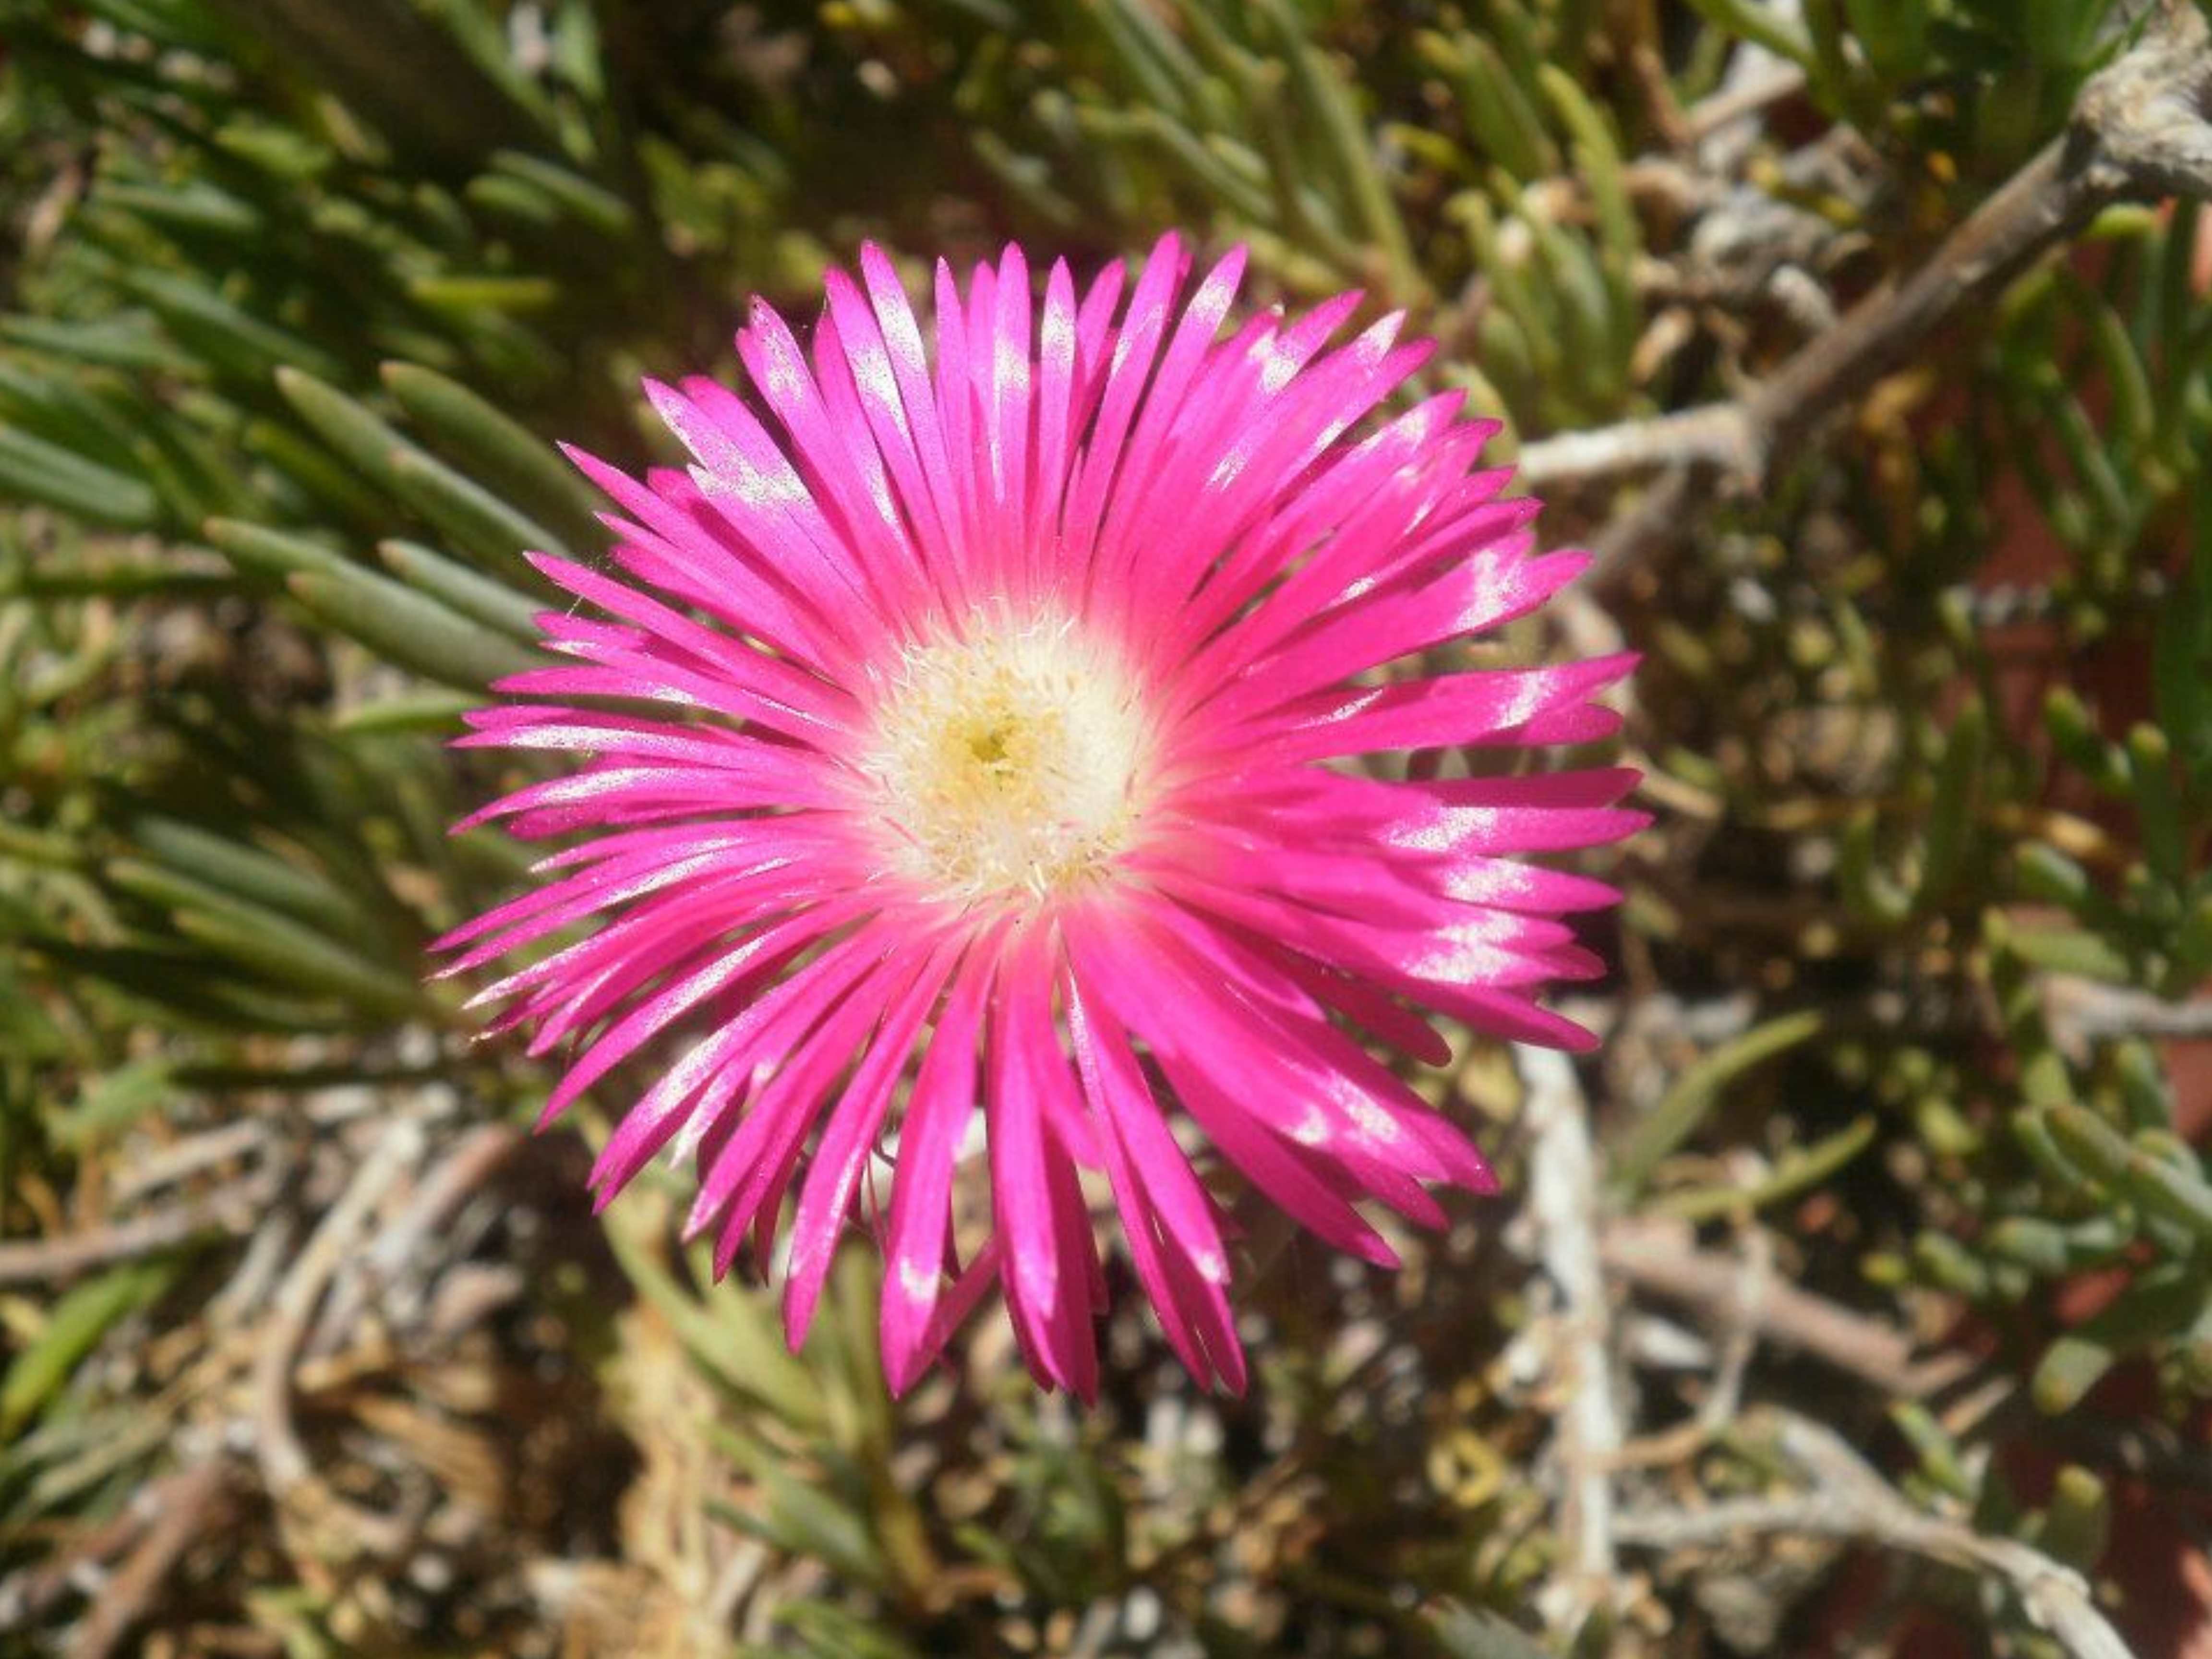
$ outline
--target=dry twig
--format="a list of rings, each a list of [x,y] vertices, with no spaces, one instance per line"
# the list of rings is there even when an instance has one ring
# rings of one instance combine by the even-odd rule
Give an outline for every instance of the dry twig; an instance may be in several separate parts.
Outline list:
[[[509,1124],[488,1124],[471,1131],[421,1181],[406,1207],[377,1237],[335,1284],[305,1348],[311,1352],[329,1352],[357,1318],[363,1305],[392,1282],[428,1236],[445,1226],[473,1194],[500,1169],[524,1139],[521,1131]]]
[[[0,1285],[25,1284],[53,1286],[100,1267],[171,1249],[204,1236],[246,1233],[258,1222],[277,1187],[278,1176],[273,1170],[262,1170],[199,1198],[186,1200],[132,1219],[61,1237],[0,1243]]]
[[[1719,1544],[1748,1534],[1788,1534],[1844,1540],[1905,1552],[1992,1577],[2008,1584],[2035,1625],[2054,1635],[2075,1659],[2130,1659],[2129,1648],[2096,1607],[2082,1576],[2015,1540],[1986,1537],[1959,1522],[1928,1513],[1909,1503],[1832,1431],[1795,1414],[1780,1413],[1780,1450],[1814,1480],[1811,1491],[1794,1498],[1731,1500],[1698,1510],[1650,1511],[1622,1516],[1615,1532],[1621,1542],[1667,1550]]]
[[[312,1237],[305,1250],[277,1289],[271,1313],[259,1333],[252,1376],[255,1450],[268,1492],[280,1510],[299,1492],[316,1492],[335,1506],[339,1501],[319,1487],[292,1420],[290,1376],[317,1305],[389,1190],[417,1164],[424,1149],[420,1124],[403,1116],[390,1125]],[[393,1528],[383,1518],[362,1512],[349,1516],[358,1538],[376,1553],[374,1540],[394,1541]]]
[[[1693,1307],[1723,1331],[1745,1323],[1768,1340],[1797,1348],[1898,1398],[1925,1398],[1966,1374],[1973,1363],[1963,1354],[1945,1354],[1916,1360],[1909,1337],[1887,1324],[1850,1310],[1781,1279],[1767,1279],[1756,1298],[1746,1299],[1742,1264],[1725,1255],[1696,1249],[1688,1223],[1624,1218],[1607,1225],[1601,1246],[1605,1267],[1625,1280]]]
[[[2134,988],[2115,986],[2073,975],[2047,974],[2038,982],[2045,1012],[2054,1041],[2068,1054],[2081,1056],[2097,1041],[2131,1036],[2197,1039],[2212,1038],[2212,999],[2172,1001]]]
[[[1611,1324],[1599,1247],[1597,1178],[1586,1102],[1569,1058],[1557,1052],[1516,1046],[1515,1053],[1528,1093],[1522,1115],[1533,1139],[1529,1161],[1529,1209],[1537,1227],[1540,1259],[1559,1293],[1567,1403],[1560,1421],[1558,1449],[1565,1480],[1561,1528],[1570,1540],[1577,1602],[1562,1627],[1577,1626],[1601,1593],[1619,1582],[1613,1536],[1612,1462],[1623,1443],[1625,1430],[1613,1386],[1610,1354]]]
[[[193,1544],[206,1536],[210,1516],[226,1494],[228,1474],[222,1463],[210,1459],[179,1472],[141,1494],[142,1505],[152,1516],[131,1552],[104,1584],[73,1632],[67,1659],[106,1659],[144,1613],[176,1563]]]
[[[1986,300],[2043,253],[2079,232],[2100,210],[2123,201],[2180,196],[2212,199],[2212,27],[2191,0],[2162,0],[2138,42],[2084,85],[2068,129],[1958,228],[1911,277],[1864,301],[1835,327],[1816,335],[1760,386],[1730,402],[1553,438],[1523,447],[1517,462],[1526,484],[1539,491],[1575,480],[1668,468],[1671,472],[1604,538],[1598,580],[1617,579],[1625,565],[1680,536],[1695,510],[1716,494],[1753,492],[1771,478],[1832,415],[1911,359],[1932,331],[1970,305]]]

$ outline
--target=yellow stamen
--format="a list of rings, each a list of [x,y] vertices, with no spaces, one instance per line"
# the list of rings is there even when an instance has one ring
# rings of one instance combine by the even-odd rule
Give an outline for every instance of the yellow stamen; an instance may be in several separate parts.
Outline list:
[[[1131,842],[1140,817],[1151,741],[1135,684],[1120,657],[1060,617],[1017,617],[987,610],[907,649],[879,682],[872,732],[860,760],[895,868],[957,902],[1024,896],[1039,901],[1099,879]]]

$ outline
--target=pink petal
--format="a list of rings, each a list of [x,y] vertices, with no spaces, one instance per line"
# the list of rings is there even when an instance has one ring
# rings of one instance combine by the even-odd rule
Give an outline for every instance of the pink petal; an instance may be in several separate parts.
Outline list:
[[[932,956],[914,982],[889,1012],[830,1117],[799,1198],[793,1224],[783,1314],[787,1340],[795,1349],[809,1328],[832,1259],[836,1235],[850,1207],[863,1163],[872,1149],[919,1029],[941,991],[952,963],[942,950]]]
[[[886,1240],[886,1270],[881,1309],[881,1337],[886,1367],[895,1391],[902,1391],[929,1356],[950,1238],[951,1182],[956,1153],[976,1103],[977,1049],[998,960],[995,939],[971,945],[938,1018],[917,1076],[901,1130]]]

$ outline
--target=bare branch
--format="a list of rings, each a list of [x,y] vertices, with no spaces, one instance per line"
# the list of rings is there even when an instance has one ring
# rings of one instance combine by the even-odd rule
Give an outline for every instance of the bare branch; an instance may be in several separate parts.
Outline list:
[[[2123,200],[2212,197],[2212,29],[2191,0],[2163,0],[2137,43],[2084,85],[2068,129],[1958,228],[1913,276],[1864,301],[1837,325],[1810,340],[1762,386],[1735,401],[1529,443],[1517,462],[1530,488],[1656,469],[1679,469],[1684,478],[1654,493],[1665,499],[1662,510],[1640,515],[1633,534],[1614,538],[1617,558],[1639,555],[1680,535],[1688,514],[1716,494],[1754,492],[1773,477],[1833,414],[1912,359],[1932,332],[1968,306],[1988,299],[2036,258],[2079,231],[2099,210]]]
[[[1539,1255],[1559,1295],[1567,1395],[1557,1444],[1566,1488],[1561,1525],[1567,1537],[1576,1582],[1576,1602],[1565,1624],[1578,1625],[1603,1589],[1618,1583],[1613,1543],[1612,1468],[1625,1433],[1611,1375],[1609,1316],[1598,1240],[1598,1188],[1587,1103],[1568,1057],[1553,1050],[1516,1046],[1515,1055],[1528,1091],[1522,1116],[1533,1139],[1529,1165],[1529,1207],[1537,1229]]]
[[[150,1602],[183,1555],[209,1534],[210,1524],[226,1498],[229,1474],[223,1462],[210,1459],[169,1475],[142,1496],[139,1508],[152,1517],[135,1547],[103,1586],[73,1633],[67,1652],[70,1659],[104,1659],[117,1650],[134,1624],[147,1614]]]
[[[337,1498],[320,1482],[295,1425],[292,1409],[292,1371],[316,1308],[345,1260],[356,1250],[388,1194],[413,1170],[422,1155],[426,1140],[419,1122],[402,1116],[391,1123],[358,1168],[345,1191],[328,1212],[276,1292],[273,1309],[258,1333],[251,1378],[255,1455],[270,1496],[278,1505],[347,1512],[353,1537],[369,1543],[371,1553],[396,1541],[400,1531],[383,1517],[372,1516]]]
[[[1698,1249],[1687,1223],[1622,1218],[1608,1224],[1601,1244],[1607,1270],[1629,1282],[1693,1307],[1723,1331],[1745,1322],[1770,1340],[1805,1352],[1899,1398],[1923,1398],[1954,1381],[1972,1365],[1962,1355],[1944,1355],[1916,1360],[1911,1339],[1888,1324],[1854,1312],[1778,1278],[1766,1282],[1756,1301],[1747,1307],[1742,1295],[1743,1267],[1727,1255]]]
[[[22,1284],[54,1286],[104,1266],[157,1254],[205,1237],[243,1234],[257,1224],[276,1188],[279,1176],[272,1170],[260,1170],[199,1198],[185,1200],[131,1219],[61,1237],[0,1243],[0,1285]]]
[[[2038,983],[2046,1021],[2058,1046],[2070,1055],[2082,1055],[2095,1041],[2127,1036],[2184,1038],[2212,1038],[2212,1000],[2172,1001],[2134,988],[2115,986],[2074,975],[2052,974],[2042,976]]]
[[[1748,1534],[1789,1534],[1846,1540],[1917,1555],[1995,1577],[2008,1583],[2033,1621],[2057,1638],[2075,1659],[2130,1659],[2130,1649],[2097,1608],[2081,1575],[2016,1540],[1986,1537],[1959,1522],[1928,1513],[1909,1503],[1836,1433],[1808,1419],[1780,1413],[1780,1450],[1814,1480],[1812,1490],[1795,1498],[1732,1500],[1699,1510],[1652,1511],[1621,1516],[1615,1528],[1621,1542],[1656,1548],[1685,1548],[1723,1543]]]

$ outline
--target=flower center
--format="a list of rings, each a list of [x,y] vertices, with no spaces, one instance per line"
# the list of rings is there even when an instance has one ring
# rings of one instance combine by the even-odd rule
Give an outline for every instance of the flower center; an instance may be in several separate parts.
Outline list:
[[[872,732],[860,758],[897,869],[944,896],[964,902],[996,896],[1050,897],[1098,878],[1131,842],[1139,818],[1150,740],[1136,687],[1123,661],[1062,617],[1018,617],[985,610],[963,625],[908,647],[879,684]]]

